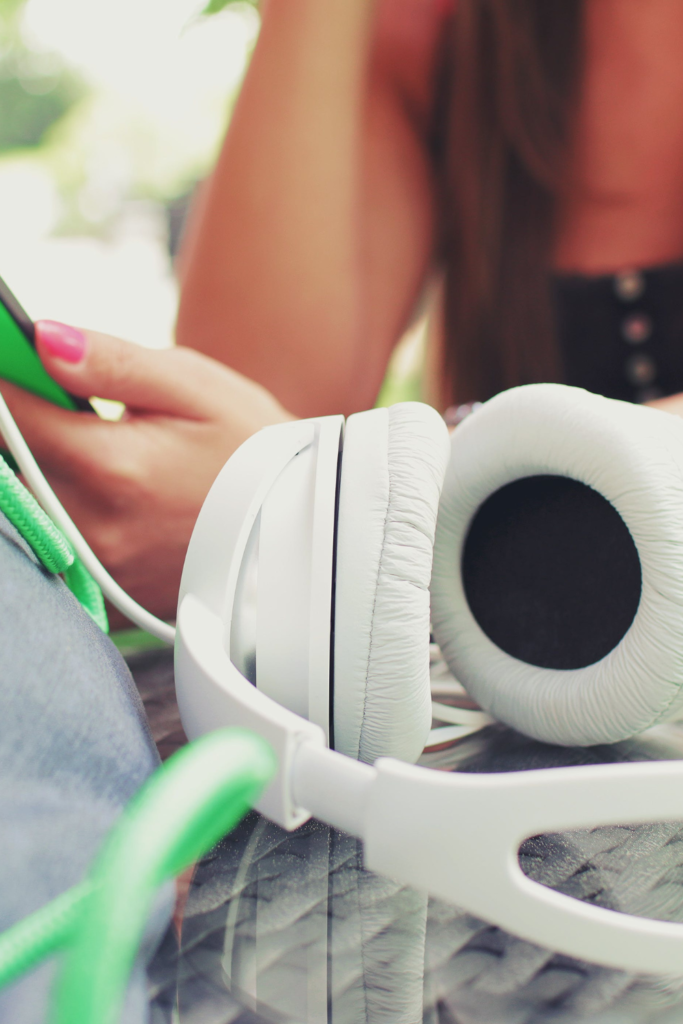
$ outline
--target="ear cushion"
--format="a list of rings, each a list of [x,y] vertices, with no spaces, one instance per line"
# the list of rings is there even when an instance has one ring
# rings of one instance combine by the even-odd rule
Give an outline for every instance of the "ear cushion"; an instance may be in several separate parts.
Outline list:
[[[683,421],[667,413],[612,400],[560,385],[534,385],[511,390],[494,398],[456,429],[439,512],[432,584],[432,621],[435,635],[450,668],[481,706],[509,725],[537,739],[568,745],[588,745],[625,739],[675,715],[683,705]],[[510,545],[516,544],[527,554],[509,573]],[[545,588],[557,605],[555,617],[533,589]],[[477,587],[488,572],[483,588],[496,615],[479,599]],[[550,579],[556,565],[562,565],[561,579]],[[583,640],[594,633],[593,655]]]
[[[334,748],[368,764],[383,755],[415,762],[421,753],[431,724],[429,677],[429,593],[436,514],[448,453],[448,431],[441,417],[430,407],[417,403],[406,403],[350,416],[346,426],[341,470],[336,565],[334,660]]]

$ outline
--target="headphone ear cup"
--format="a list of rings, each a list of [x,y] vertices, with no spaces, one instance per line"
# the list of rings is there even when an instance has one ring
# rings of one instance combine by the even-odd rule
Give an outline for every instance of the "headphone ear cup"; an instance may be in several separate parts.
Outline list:
[[[335,749],[369,764],[382,755],[414,762],[420,756],[431,724],[429,676],[429,593],[436,514],[448,453],[448,430],[436,411],[419,403],[405,403],[350,416],[346,426],[341,471],[336,559],[333,714]]]
[[[676,715],[683,703],[683,423],[678,417],[559,385],[530,385],[496,396],[455,430],[439,513],[432,584],[432,618],[435,637],[451,670],[483,708],[508,725],[537,739],[571,746],[618,742]]]

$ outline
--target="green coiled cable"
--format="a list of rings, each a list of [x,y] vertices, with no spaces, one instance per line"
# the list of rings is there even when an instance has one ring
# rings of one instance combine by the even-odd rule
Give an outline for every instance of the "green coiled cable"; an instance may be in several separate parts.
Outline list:
[[[221,729],[207,735],[178,751],[156,772],[135,797],[108,838],[88,879],[0,936],[0,983],[7,984],[35,965],[43,957],[66,947],[65,961],[57,983],[51,1024],[114,1024],[119,1019],[128,980],[156,888],[202,856],[246,814],[274,773],[277,759],[263,738],[241,729]]]
[[[0,458],[0,509],[27,542],[46,569],[52,574],[63,574],[66,583],[85,609],[104,632],[108,633],[109,627],[102,593],[100,587],[73,552],[68,542],[42,509],[33,496],[23,485],[1,455]]]
[[[99,585],[91,575],[78,557],[74,555],[72,564],[63,572],[65,582],[74,595],[95,622],[105,633],[109,633],[109,624],[103,594]]]
[[[68,543],[30,493],[21,483],[2,457],[0,457],[0,507],[6,516],[28,543],[47,570],[54,574],[62,574],[73,564],[74,556]]]
[[[70,889],[0,935],[0,989],[29,971],[44,959],[64,948],[72,936],[92,890],[92,884],[87,881]]]
[[[200,857],[237,824],[254,802],[275,771],[276,759],[265,741],[253,734],[238,729],[215,731],[178,752],[150,779],[123,814],[104,847],[89,878],[0,935],[0,987],[10,983],[51,954],[66,949],[65,962],[58,983],[52,1018],[53,1024],[115,1024],[122,1007],[126,986],[156,887]],[[108,623],[101,589],[74,553],[70,545],[0,455],[0,507],[49,572],[62,575],[70,589],[101,628],[108,633]]]

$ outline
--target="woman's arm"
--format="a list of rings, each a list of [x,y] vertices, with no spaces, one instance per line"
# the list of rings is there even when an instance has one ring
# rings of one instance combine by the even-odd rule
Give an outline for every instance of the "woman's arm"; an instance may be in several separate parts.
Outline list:
[[[301,416],[353,411],[373,404],[393,347],[409,319],[430,262],[433,230],[431,172],[419,105],[428,100],[441,4],[428,0],[268,0],[260,36],[218,165],[197,206],[183,257],[183,288],[177,330],[179,343],[200,349],[264,384],[290,409]]]

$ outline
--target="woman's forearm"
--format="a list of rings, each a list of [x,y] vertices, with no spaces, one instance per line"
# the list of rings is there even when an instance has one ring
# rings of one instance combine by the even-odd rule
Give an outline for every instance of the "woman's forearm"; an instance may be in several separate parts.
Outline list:
[[[360,207],[365,80],[375,0],[269,0],[256,50],[216,170],[207,184],[188,232],[177,334],[179,343],[202,349],[269,387],[287,407],[302,415],[345,408],[362,364],[363,312],[363,261]]]

